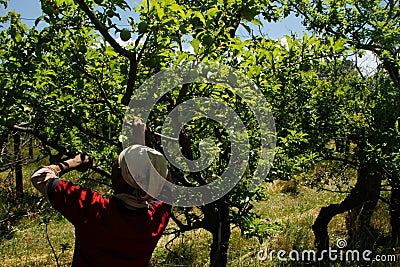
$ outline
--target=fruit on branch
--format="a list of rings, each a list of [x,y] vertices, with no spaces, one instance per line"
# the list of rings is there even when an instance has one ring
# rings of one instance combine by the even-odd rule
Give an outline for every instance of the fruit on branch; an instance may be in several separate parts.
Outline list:
[[[121,30],[120,35],[121,40],[126,42],[127,41],[131,38],[131,33],[129,29],[125,28]]]

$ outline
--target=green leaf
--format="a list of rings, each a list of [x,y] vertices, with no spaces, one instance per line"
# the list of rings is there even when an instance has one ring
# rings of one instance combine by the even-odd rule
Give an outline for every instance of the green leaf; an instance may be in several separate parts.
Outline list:
[[[250,22],[258,26],[263,26],[262,22],[257,18],[255,18]]]
[[[210,17],[214,17],[219,11],[220,10],[216,7],[212,7],[214,8],[209,9],[206,14]]]
[[[249,26],[245,23],[241,23],[241,26],[245,28],[246,31],[250,34],[252,34],[252,31],[250,26]]]
[[[196,17],[200,19],[200,20],[203,24],[204,26],[206,23],[205,19],[202,13],[198,11],[195,11],[194,13],[194,17]]]
[[[22,38],[22,35],[19,33],[18,32],[15,36],[15,40],[17,43],[21,42]]]
[[[164,10],[165,9],[159,6],[157,8],[157,15],[159,20],[162,20],[163,19],[165,14]]]
[[[198,39],[194,38],[191,42],[191,44],[195,53],[198,54],[199,50],[200,41]]]
[[[182,6],[179,5],[175,3],[176,4],[173,4],[169,6],[170,10],[175,11],[183,11],[183,10]]]

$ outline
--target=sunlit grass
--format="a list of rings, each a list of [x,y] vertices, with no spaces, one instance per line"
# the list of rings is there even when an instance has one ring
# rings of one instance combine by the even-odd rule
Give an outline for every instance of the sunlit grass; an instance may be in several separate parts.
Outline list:
[[[17,227],[12,238],[8,240],[3,239],[0,248],[1,255],[0,262],[2,262],[4,266],[56,266],[56,261],[46,237],[45,225],[41,223],[40,218],[32,218],[26,220],[28,224],[21,223],[21,227]],[[59,220],[52,220],[48,226],[48,234],[52,245],[55,249],[60,265],[65,266],[70,266],[72,258],[74,242],[74,230],[72,225],[63,219]],[[69,244],[71,248],[63,252],[61,244]]]

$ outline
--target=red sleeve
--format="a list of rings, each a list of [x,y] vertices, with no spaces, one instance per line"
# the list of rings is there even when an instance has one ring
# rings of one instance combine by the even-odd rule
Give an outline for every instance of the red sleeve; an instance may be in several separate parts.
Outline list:
[[[67,219],[74,225],[78,225],[83,222],[91,216],[98,216],[101,208],[104,208],[107,200],[100,194],[96,192],[93,192],[89,189],[83,188],[69,181],[56,179],[53,183],[49,195],[50,202],[55,209],[57,210]]]
[[[152,235],[153,237],[157,237],[161,236],[166,227],[167,226],[171,211],[171,206],[163,202],[156,200],[150,203],[148,211],[151,219],[152,226],[153,232],[152,230]]]

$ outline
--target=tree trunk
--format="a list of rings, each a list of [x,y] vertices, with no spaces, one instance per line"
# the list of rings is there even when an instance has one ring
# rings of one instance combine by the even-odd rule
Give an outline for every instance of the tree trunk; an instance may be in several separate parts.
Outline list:
[[[225,267],[227,264],[227,256],[229,244],[230,234],[231,234],[230,230],[229,215],[229,208],[227,204],[221,202],[218,206],[218,226],[215,232],[212,233],[213,237],[213,242],[211,246],[210,259],[210,267]]]
[[[345,212],[360,206],[367,201],[375,199],[377,193],[379,194],[380,190],[381,176],[374,165],[369,165],[363,166],[358,170],[358,175],[356,184],[347,197],[339,204],[332,204],[327,207],[321,208],[320,212],[312,227],[315,238],[315,244],[318,250],[321,251],[329,248],[329,236],[327,227],[332,218],[338,214]]]
[[[392,234],[392,241],[393,245],[395,245],[399,243],[400,239],[400,183],[398,177],[395,177],[392,181],[391,195],[390,202],[390,219]]]
[[[216,202],[205,206],[202,208],[204,215],[204,221],[203,219],[204,228],[209,231],[212,235],[213,241],[210,248],[210,267],[225,267],[227,264],[227,254],[229,245],[230,233],[229,210],[229,206],[222,198]]]
[[[21,137],[19,132],[15,132],[13,136],[14,142],[14,147],[15,167],[14,165],[15,177],[17,195],[22,196],[23,194],[23,181],[22,164],[21,159],[22,161],[21,150]]]

